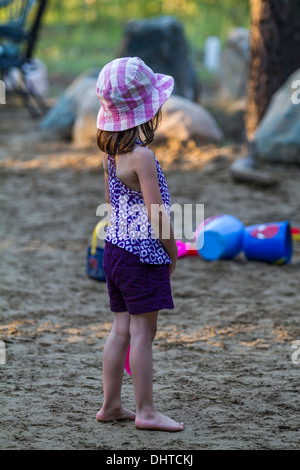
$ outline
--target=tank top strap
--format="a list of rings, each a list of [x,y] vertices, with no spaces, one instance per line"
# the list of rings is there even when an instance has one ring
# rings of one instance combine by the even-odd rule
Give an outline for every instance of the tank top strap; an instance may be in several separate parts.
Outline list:
[[[107,157],[108,161],[108,166],[109,172],[113,172],[111,173],[116,174],[115,159],[114,155],[109,155],[108,153]]]

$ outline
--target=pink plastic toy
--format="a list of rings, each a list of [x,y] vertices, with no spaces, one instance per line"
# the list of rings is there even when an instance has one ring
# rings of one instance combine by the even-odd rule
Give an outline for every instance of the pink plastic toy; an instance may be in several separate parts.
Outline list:
[[[192,243],[188,242],[184,242],[180,240],[177,240],[176,242],[178,250],[178,258],[188,255],[191,256],[199,256],[199,254],[196,248]]]

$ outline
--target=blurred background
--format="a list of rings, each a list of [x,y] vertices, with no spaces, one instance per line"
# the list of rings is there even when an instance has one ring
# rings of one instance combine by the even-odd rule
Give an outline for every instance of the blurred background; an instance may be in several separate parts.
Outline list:
[[[47,65],[49,72],[52,77],[50,94],[55,94],[59,89],[60,84],[59,79],[69,80],[90,68],[100,68],[117,55],[126,22],[133,19],[143,19],[163,15],[171,15],[182,22],[189,45],[192,57],[196,65],[200,80],[207,80],[211,78],[210,74],[203,66],[204,51],[206,39],[212,35],[218,36],[223,45],[230,30],[235,26],[249,27],[249,0],[151,0],[144,2],[137,0],[50,0],[44,19],[43,31],[37,47],[37,55]]]

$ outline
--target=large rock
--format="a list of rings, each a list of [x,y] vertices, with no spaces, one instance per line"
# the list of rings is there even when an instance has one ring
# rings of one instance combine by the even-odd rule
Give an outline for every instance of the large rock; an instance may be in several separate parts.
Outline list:
[[[250,56],[250,34],[248,29],[242,28],[235,28],[229,32],[225,45],[221,55],[221,59],[219,75],[220,83],[220,96],[224,99],[229,101],[244,98],[246,94]]]
[[[55,104],[41,121],[40,124],[40,129],[48,131],[54,131],[60,136],[67,139],[72,139],[73,127],[78,116],[79,110],[84,104],[87,94],[89,94],[88,90],[93,90],[96,100],[99,107],[99,101],[96,95],[96,82],[99,71],[95,70],[90,70],[76,78],[60,97]]]
[[[217,142],[223,137],[223,133],[210,113],[202,106],[180,96],[172,95],[162,107],[162,122],[155,134],[155,143],[172,140],[186,142],[192,138],[198,145]],[[99,109],[99,100],[95,99],[95,88],[92,87],[86,91],[84,100],[78,108],[77,116],[73,127],[72,136],[74,145],[79,148],[86,148],[95,145],[96,127],[96,119]]]
[[[97,130],[96,123],[97,116],[100,108],[100,102],[96,94],[96,82],[93,82],[85,91],[84,99],[80,102],[77,108],[77,112],[76,117],[72,131],[72,140],[74,145],[78,148],[87,148],[91,146],[96,145],[96,134]]]
[[[187,99],[176,95],[172,95],[162,108],[162,122],[156,133],[156,141],[163,140],[178,140],[184,142],[193,139],[197,144],[214,143],[219,141],[223,136],[223,134],[212,115],[202,106]]]
[[[183,27],[179,21],[170,16],[162,16],[151,19],[130,21],[125,25],[125,29],[119,52],[119,56],[123,57],[128,56],[139,56],[150,67],[157,73],[164,73],[173,76],[175,82],[174,93],[192,100],[197,101],[200,91],[200,87],[195,68],[190,58],[189,51],[189,47],[185,36]]]
[[[162,108],[162,122],[156,132],[155,143],[171,140],[185,142],[192,138],[198,144],[212,143],[217,142],[224,136],[211,114],[203,107],[185,98],[176,95],[172,95]],[[86,148],[95,145],[96,125],[96,119],[99,109],[99,100],[95,99],[95,88],[93,87],[85,91],[85,98],[77,110],[77,116],[73,127],[72,136],[74,145],[79,148]]]
[[[62,95],[54,106],[41,122],[41,128],[49,130],[56,133],[60,136],[72,140],[74,145],[78,148],[88,148],[96,145],[96,120],[100,107],[100,102],[96,94],[96,77],[93,73],[89,72],[82,75],[75,80]],[[193,139],[198,144],[218,142],[223,136],[223,134],[212,115],[204,108],[200,105],[188,99],[172,94],[168,101],[162,106],[162,122],[156,133],[156,141],[176,140],[184,142]]]
[[[300,73],[299,69],[293,73],[282,87],[274,94],[266,113],[257,130],[254,139],[254,150],[258,158],[262,161],[300,164]]]

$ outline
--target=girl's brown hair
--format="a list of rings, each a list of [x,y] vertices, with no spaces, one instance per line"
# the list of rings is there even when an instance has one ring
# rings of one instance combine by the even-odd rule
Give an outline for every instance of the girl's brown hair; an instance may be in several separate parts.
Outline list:
[[[98,129],[97,134],[97,143],[100,150],[109,155],[118,155],[127,153],[132,151],[138,139],[144,147],[149,144],[154,140],[154,134],[160,123],[161,119],[161,109],[159,109],[155,116],[149,121],[136,127],[123,131],[116,132],[110,131],[106,131]]]

